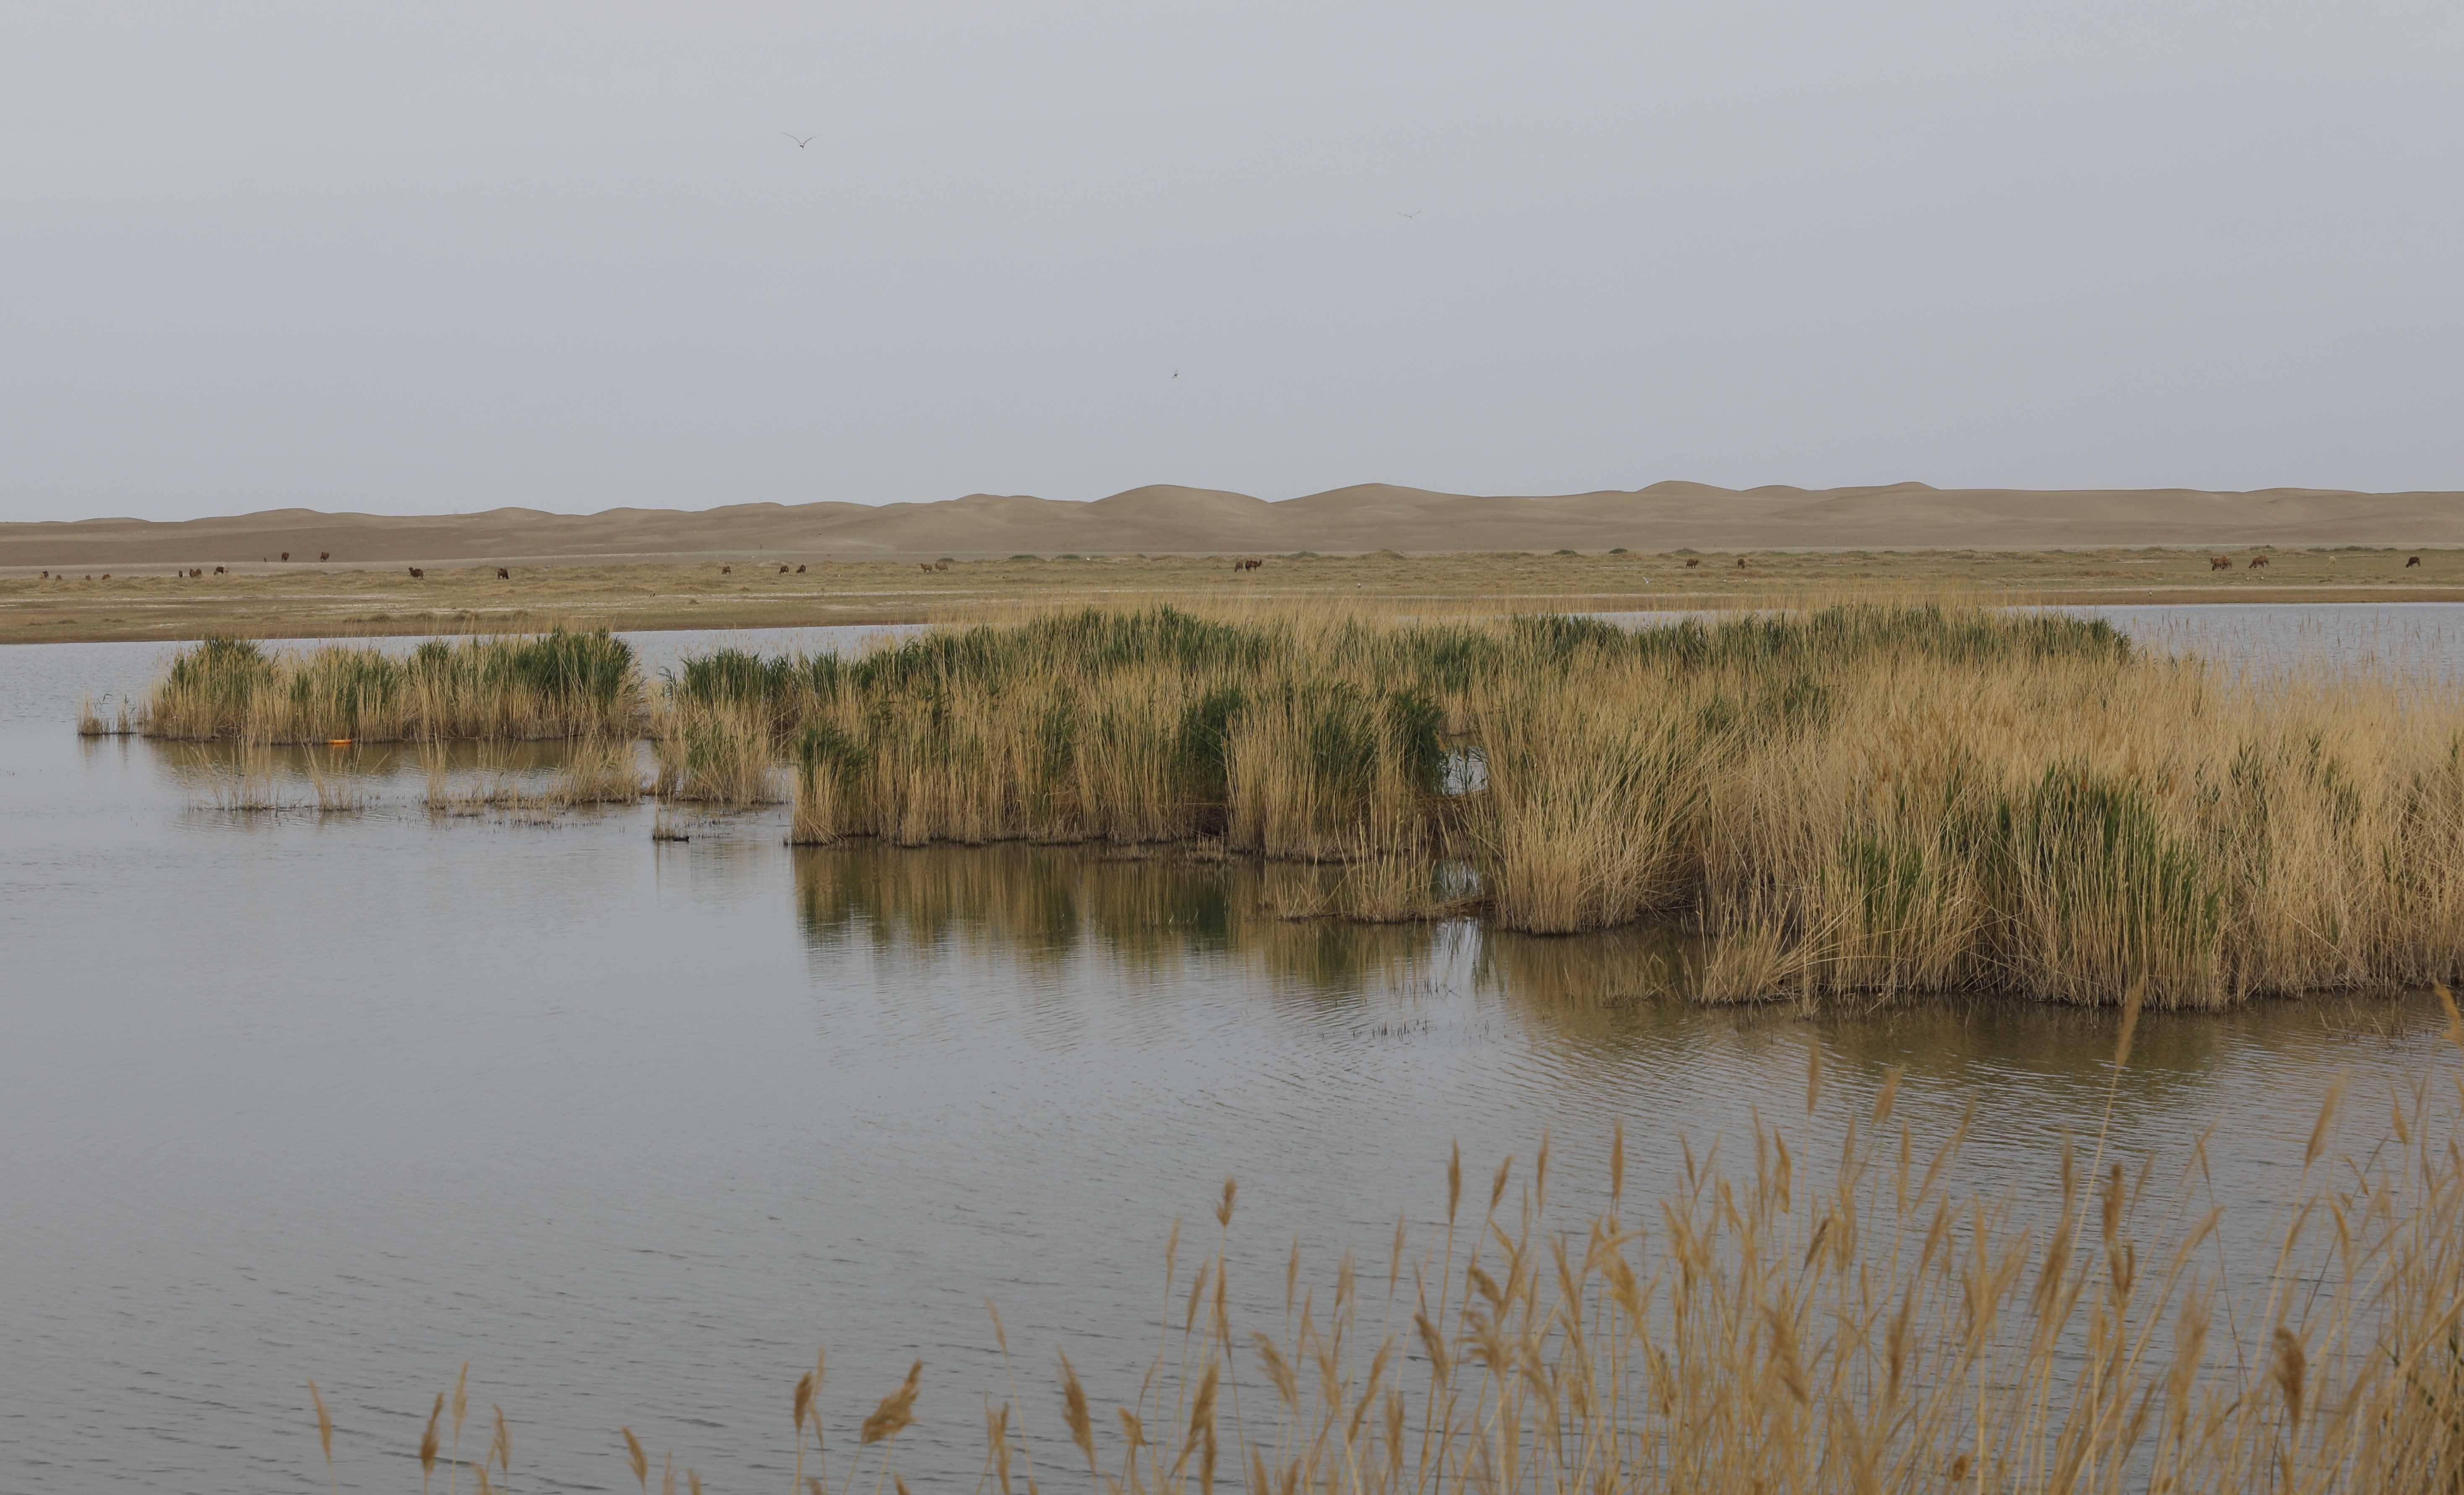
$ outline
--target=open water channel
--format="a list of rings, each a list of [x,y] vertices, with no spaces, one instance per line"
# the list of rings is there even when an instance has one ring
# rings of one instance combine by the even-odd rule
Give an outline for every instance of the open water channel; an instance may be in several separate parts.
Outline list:
[[[317,1376],[335,1411],[343,1487],[409,1488],[430,1399],[470,1361],[473,1405],[505,1407],[522,1489],[629,1488],[617,1426],[697,1467],[714,1492],[786,1484],[789,1386],[826,1341],[834,1438],[922,1357],[925,1387],[899,1462],[915,1488],[972,1488],[982,1460],[981,1396],[1002,1385],[984,1300],[1002,1308],[1036,1449],[1066,1464],[1049,1367],[1064,1345],[1101,1402],[1130,1393],[1155,1341],[1163,1241],[1176,1214],[1202,1221],[1226,1174],[1240,1177],[1234,1295],[1280,1316],[1284,1257],[1295,1237],[1319,1280],[1347,1245],[1380,1263],[1398,1213],[1419,1233],[1441,1214],[1450,1140],[1475,1178],[1552,1131],[1568,1216],[1596,1203],[1612,1125],[1628,1125],[1634,1188],[1648,1195],[1679,1168],[1679,1138],[1742,1137],[1750,1114],[1801,1120],[1809,1050],[1821,1050],[1842,1106],[1904,1066],[1902,1110],[1934,1131],[1980,1098],[1969,1182],[2027,1201],[2049,1193],[2062,1132],[2094,1133],[2107,1099],[2110,1016],[1962,1002],[1826,1018],[1622,1000],[1628,945],[1492,936],[1468,924],[1365,930],[1263,915],[1257,867],[1063,847],[789,849],[780,813],[691,817],[692,841],[653,843],[651,808],[432,818],[411,756],[368,751],[357,812],[223,813],[194,749],[72,735],[78,698],[142,691],[170,651],[153,644],[0,649],[0,1488],[234,1494],[325,1487],[304,1382]],[[2221,1017],[2149,1017],[2118,1094],[2113,1147],[2172,1158],[2206,1131],[2231,1252],[2255,1251],[2288,1189],[2330,1075],[2348,1071],[2363,1097],[2448,1058],[2420,1001],[2393,997],[2266,1005]],[[2464,607],[2116,609],[2151,644],[2195,644],[2272,668],[2311,656],[2438,672],[2464,653]],[[670,633],[636,638],[652,669],[720,639]],[[850,643],[851,631],[727,638],[767,647]]]

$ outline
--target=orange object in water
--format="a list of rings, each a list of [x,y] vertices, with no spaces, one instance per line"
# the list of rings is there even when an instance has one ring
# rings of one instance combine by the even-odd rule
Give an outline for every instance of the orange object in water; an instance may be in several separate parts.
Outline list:
[[[341,738],[327,739],[326,745],[337,746],[351,745],[353,738]]]

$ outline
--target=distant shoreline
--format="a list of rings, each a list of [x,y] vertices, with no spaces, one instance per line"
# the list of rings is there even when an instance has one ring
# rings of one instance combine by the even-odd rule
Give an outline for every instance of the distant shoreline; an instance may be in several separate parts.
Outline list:
[[[46,581],[23,566],[0,572],[0,644],[191,640],[211,634],[265,639],[526,632],[562,627],[649,631],[913,624],[1078,605],[1264,606],[1316,603],[1393,611],[1673,611],[1828,601],[1847,597],[1947,597],[2009,605],[2103,605],[2464,603],[2464,550],[2272,550],[2255,570],[2245,550],[2220,570],[2206,550],[1935,550],[1760,552],[1705,553],[1274,556],[1254,571],[1234,571],[1228,559],[1160,556],[1086,560],[956,561],[944,568],[909,561],[783,561],[777,557],[603,565],[488,564],[427,564],[415,580],[407,564],[246,563],[193,579],[163,564]]]

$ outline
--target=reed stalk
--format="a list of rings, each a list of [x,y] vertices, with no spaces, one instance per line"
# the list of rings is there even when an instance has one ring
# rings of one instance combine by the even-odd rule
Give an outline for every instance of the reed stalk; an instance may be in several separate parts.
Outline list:
[[[2375,1495],[2456,1488],[2464,1476],[2464,1095],[2452,1057],[2397,1090],[2382,1126],[2349,1124],[2330,1084],[2305,1145],[2293,1137],[2268,1252],[2229,1255],[2209,1248],[2221,1216],[2196,1146],[2167,1163],[2060,1152],[2048,1162],[2054,1201],[2039,1213],[2016,1205],[1993,1169],[1969,1160],[1975,1108],[1903,1091],[1896,1069],[1861,1086],[1828,1084],[1811,1049],[1802,1122],[1758,1117],[1724,1145],[1690,1148],[1656,1200],[1626,1194],[1627,1132],[1616,1130],[1604,1178],[1566,1178],[1545,1133],[1528,1168],[1508,1156],[1464,1216],[1460,1151],[1445,1160],[1442,1222],[1416,1230],[1401,1220],[1368,1286],[1349,1249],[1328,1274],[1293,1250],[1278,1283],[1228,1282],[1234,1254],[1219,1246],[1184,1273],[1171,1232],[1156,1334],[1123,1363],[1116,1332],[1093,1341],[1122,1381],[1117,1402],[1062,1349],[1047,1394],[1021,1397],[996,1312],[1000,1356],[985,1384],[950,1386],[916,1364],[851,1430],[863,1477],[899,1488],[897,1435],[983,1402],[983,1479],[1008,1489],[1033,1438],[1070,1445],[1093,1490],[1178,1495],[1221,1488],[1342,1495],[1729,1495],[1790,1490],[2231,1491]],[[798,1447],[832,1418],[808,1370],[771,1419]],[[606,1467],[568,1478],[648,1477],[649,1453],[627,1428],[609,1436]],[[1235,1184],[1211,1208],[1230,1244]],[[741,1458],[788,1464],[769,1439]],[[2113,1062],[2128,1063],[2127,1022]]]

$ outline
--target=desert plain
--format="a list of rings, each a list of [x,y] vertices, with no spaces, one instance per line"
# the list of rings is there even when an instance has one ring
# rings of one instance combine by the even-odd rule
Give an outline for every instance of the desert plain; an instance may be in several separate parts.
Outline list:
[[[1282,602],[1325,596],[1413,605],[1539,606],[1594,610],[1723,607],[1866,592],[1955,594],[2021,604],[2464,601],[2464,494],[2435,493],[1950,490],[1908,484],[1821,491],[1664,483],[1631,492],[1494,498],[1369,484],[1274,503],[1219,491],[1155,485],[1087,503],[986,494],[934,503],[766,505],[563,515],[518,509],[426,517],[287,510],[178,522],[111,519],[0,525],[0,642],[495,632],[561,626],[653,629],[913,622],[1061,602]]]

